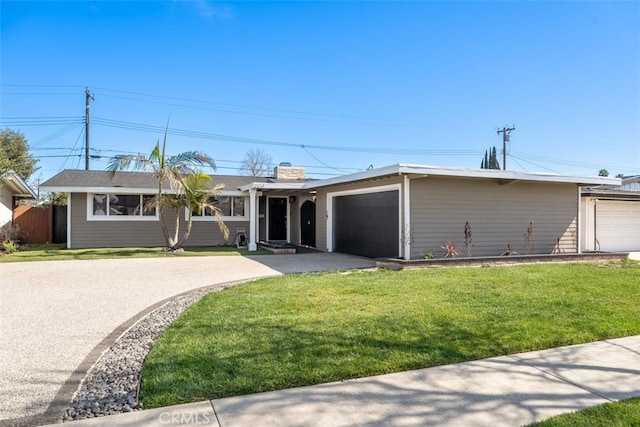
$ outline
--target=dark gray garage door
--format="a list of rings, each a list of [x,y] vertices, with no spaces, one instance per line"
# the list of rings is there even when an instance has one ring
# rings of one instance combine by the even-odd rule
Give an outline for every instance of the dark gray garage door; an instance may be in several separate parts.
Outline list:
[[[333,202],[333,239],[335,251],[374,258],[381,257],[397,257],[399,244],[399,200],[398,191],[388,191],[375,193],[343,196],[334,197]]]

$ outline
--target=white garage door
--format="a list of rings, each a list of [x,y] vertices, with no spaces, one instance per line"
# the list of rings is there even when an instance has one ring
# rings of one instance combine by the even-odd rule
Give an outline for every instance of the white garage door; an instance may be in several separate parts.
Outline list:
[[[596,237],[600,244],[600,250],[605,252],[626,251],[640,251],[640,201],[618,201],[598,200],[596,207]]]

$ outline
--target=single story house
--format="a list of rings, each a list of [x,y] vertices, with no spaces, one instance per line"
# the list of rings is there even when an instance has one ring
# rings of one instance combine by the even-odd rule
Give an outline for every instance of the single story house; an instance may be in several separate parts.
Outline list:
[[[278,166],[272,178],[214,175],[212,184],[223,183],[225,187],[217,201],[232,239],[241,232],[247,237],[250,250],[256,250],[260,241],[283,242],[369,257],[398,257],[408,259],[420,258],[426,253],[443,256],[443,242],[451,241],[458,249],[461,256],[493,256],[503,254],[508,248],[517,253],[581,252],[580,219],[581,203],[580,188],[601,185],[620,185],[620,178],[585,177],[484,169],[451,168],[404,164],[398,164],[328,179],[306,180],[303,168]],[[156,184],[151,173],[123,172],[110,179],[104,171],[64,170],[41,185],[42,190],[69,193],[67,244],[69,248],[144,246],[160,246],[164,244],[155,213],[145,213],[136,208],[155,192]],[[194,218],[193,231],[186,245],[217,245],[225,243],[212,217],[205,214]],[[187,213],[181,211],[179,221],[185,221]],[[465,237],[466,225],[471,232],[470,239]]]
[[[37,195],[34,191],[20,176],[13,172],[10,171],[0,176],[0,227],[12,222],[13,218],[14,207],[18,204],[20,200],[31,199],[36,199]]]
[[[620,251],[625,252],[640,251],[640,175],[623,178],[620,186],[601,186],[582,189],[581,211],[582,225],[582,250],[610,252]]]

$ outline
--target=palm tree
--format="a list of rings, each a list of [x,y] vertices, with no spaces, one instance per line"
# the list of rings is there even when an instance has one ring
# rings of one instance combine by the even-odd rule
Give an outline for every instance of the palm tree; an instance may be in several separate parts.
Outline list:
[[[191,232],[192,224],[192,218],[194,211],[200,214],[207,210],[215,216],[220,230],[223,235],[224,240],[228,240],[229,234],[228,228],[224,223],[221,210],[213,202],[223,188],[225,184],[216,184],[212,189],[210,186],[211,177],[205,173],[201,172],[192,172],[181,180],[182,186],[184,193],[181,197],[176,198],[177,201],[182,201],[182,206],[187,209],[188,215],[188,220],[187,227],[183,236],[176,245],[179,249],[189,237]],[[177,239],[177,231],[175,236]]]
[[[148,157],[142,154],[132,155],[118,155],[112,158],[107,167],[108,174],[112,178],[119,172],[127,170],[147,171],[152,172],[157,180],[157,195],[143,208],[148,209],[156,208],[158,213],[160,225],[166,242],[167,249],[174,250],[187,239],[178,240],[180,219],[179,218],[179,209],[185,205],[184,198],[185,191],[184,184],[185,177],[194,172],[194,167],[209,166],[215,170],[216,166],[212,157],[198,151],[190,151],[172,156],[166,155],[166,146],[168,127],[167,125],[161,147],[159,139],[154,149]],[[167,207],[175,209],[177,213],[173,236],[165,222],[164,209]],[[169,187],[174,194],[166,194],[165,186]]]

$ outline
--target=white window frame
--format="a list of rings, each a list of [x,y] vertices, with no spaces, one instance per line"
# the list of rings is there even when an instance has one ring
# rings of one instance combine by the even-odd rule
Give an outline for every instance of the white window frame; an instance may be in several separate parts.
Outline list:
[[[242,222],[246,222],[250,220],[249,211],[249,197],[243,194],[240,195],[236,194],[220,194],[219,197],[228,197],[232,199],[231,203],[232,215],[235,206],[233,200],[235,198],[242,198],[244,202],[244,214],[241,216],[230,215],[232,216],[222,216],[222,220],[225,222],[231,222],[235,221]],[[192,214],[192,221],[196,222],[205,221],[209,221],[218,222],[217,217],[213,215],[209,216]],[[187,222],[189,213],[185,207],[184,212],[184,218]]]
[[[135,215],[109,215],[109,195],[129,195],[134,196],[138,195],[142,203],[143,196],[155,197],[155,194],[136,193],[118,192],[95,192],[93,193],[87,193],[87,221],[113,221],[117,222],[126,221],[158,221],[159,217],[157,207],[156,210],[155,215],[143,215],[142,213]],[[103,195],[107,196],[107,213],[104,215],[94,215],[93,210],[93,199],[95,195]]]

